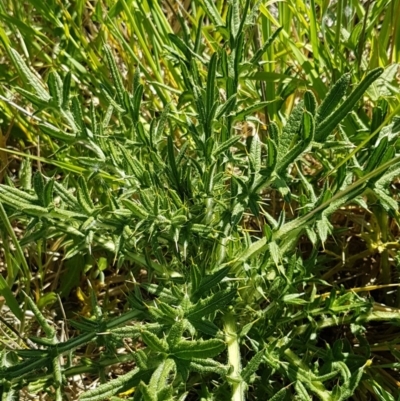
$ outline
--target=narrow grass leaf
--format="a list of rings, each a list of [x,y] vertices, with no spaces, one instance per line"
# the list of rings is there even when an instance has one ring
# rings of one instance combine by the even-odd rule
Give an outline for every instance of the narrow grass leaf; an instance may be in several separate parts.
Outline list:
[[[23,321],[23,312],[19,305],[19,304],[7,283],[5,279],[1,274],[0,276],[0,293],[4,298],[7,305],[10,309],[13,314],[19,321]]]

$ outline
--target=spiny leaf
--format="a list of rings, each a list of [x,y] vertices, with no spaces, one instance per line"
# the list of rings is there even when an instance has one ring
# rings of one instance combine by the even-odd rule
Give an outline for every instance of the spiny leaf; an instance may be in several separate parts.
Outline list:
[[[215,339],[199,341],[182,341],[177,343],[176,345],[171,351],[175,357],[182,359],[191,360],[194,358],[209,358],[214,357],[220,354],[226,347],[225,343],[223,341]]]
[[[121,201],[123,205],[129,209],[133,214],[136,217],[142,219],[146,219],[148,216],[148,214],[144,208],[139,205],[139,203],[132,201],[128,199],[122,199]]]
[[[233,289],[229,290],[225,290],[221,292],[215,294],[205,299],[201,300],[187,312],[187,318],[197,320],[202,317],[215,312],[220,308],[224,306],[233,300],[236,294],[236,290]]]
[[[230,267],[225,267],[218,270],[212,274],[205,277],[201,280],[200,284],[197,289],[193,292],[192,296],[194,297],[199,296],[206,294],[209,290],[220,283],[223,278],[227,277],[228,274],[230,270]]]
[[[117,66],[111,49],[109,45],[105,45],[104,48],[108,66],[110,70],[111,74],[115,87],[119,106],[124,107],[124,94],[125,90],[123,85],[122,78]]]
[[[150,349],[156,352],[167,353],[169,349],[167,342],[164,340],[159,339],[159,337],[152,333],[146,330],[143,330],[141,334],[143,340]]]
[[[317,112],[316,123],[318,124],[333,112],[337,108],[339,104],[344,98],[351,79],[351,74],[343,74],[327,94],[321,104],[318,108]]]
[[[122,392],[127,390],[135,385],[135,382],[139,383],[141,378],[143,378],[149,374],[145,371],[141,371],[136,368],[129,372],[117,378],[106,383],[102,384],[95,388],[84,393],[79,397],[79,401],[100,401],[105,400],[114,395]]]
[[[282,26],[276,29],[274,33],[270,36],[260,49],[258,49],[254,56],[250,59],[250,63],[253,65],[257,64],[261,59],[263,55],[271,45],[277,37],[283,28]]]
[[[204,5],[207,13],[210,18],[214,24],[218,27],[218,26],[222,26],[221,27],[225,25],[213,1],[209,0],[203,0]]]
[[[172,349],[177,346],[177,344],[181,341],[183,333],[185,327],[185,323],[184,320],[179,320],[181,321],[176,322],[171,328],[167,336],[166,340],[170,348]]]
[[[51,71],[49,74],[47,82],[49,89],[50,94],[55,104],[58,108],[62,108],[63,100],[63,85],[62,81],[60,77],[56,71]]]
[[[371,84],[382,74],[383,70],[382,68],[378,68],[369,72],[361,82],[338,108],[328,116],[325,116],[321,123],[317,125],[315,137],[317,141],[322,141],[326,139],[332,132],[336,127],[347,115],[354,107]]]
[[[216,87],[215,86],[217,61],[218,61],[217,53],[214,53],[211,57],[209,64],[208,71],[207,81],[206,102],[206,114],[209,121],[212,121],[213,117],[211,113],[215,102],[215,91]]]
[[[94,205],[89,193],[89,190],[87,184],[85,180],[81,175],[78,179],[77,195],[77,199],[79,204],[83,211],[85,211],[88,215],[92,214],[94,209]]]
[[[50,98],[50,96],[44,88],[41,81],[37,78],[35,74],[31,72],[29,68],[25,62],[17,51],[10,47],[9,50],[10,54],[19,73],[26,82],[35,90],[36,94],[42,101],[47,102]]]
[[[245,119],[245,117],[255,112],[264,108],[273,102],[275,102],[278,100],[274,100],[272,101],[266,101],[258,102],[258,103],[247,107],[241,110],[235,114],[234,119],[238,121],[241,121]]]

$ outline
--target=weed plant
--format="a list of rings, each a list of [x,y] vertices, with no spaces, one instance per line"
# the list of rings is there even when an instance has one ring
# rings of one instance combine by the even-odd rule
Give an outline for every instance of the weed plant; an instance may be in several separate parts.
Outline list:
[[[400,1],[264,2],[251,0],[171,2],[117,0],[62,2],[57,0],[1,1],[0,6],[1,69],[0,216],[3,263],[0,278],[1,333],[0,391],[5,401],[36,395],[44,399],[167,401],[172,400],[367,400],[398,401],[399,327],[398,255],[399,95],[400,27],[395,17]]]

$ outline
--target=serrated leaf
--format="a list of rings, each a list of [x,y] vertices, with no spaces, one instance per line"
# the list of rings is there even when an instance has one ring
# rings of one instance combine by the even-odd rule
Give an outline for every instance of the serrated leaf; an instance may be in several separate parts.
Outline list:
[[[236,135],[237,136],[233,136],[224,142],[220,145],[213,151],[212,155],[216,158],[221,154],[230,149],[234,145],[241,139],[240,136]]]
[[[175,357],[182,359],[188,360],[192,360],[194,358],[211,358],[216,356],[220,354],[226,347],[225,343],[222,340],[212,339],[211,340],[197,341],[182,341],[176,344],[176,345],[171,351]]]
[[[77,200],[79,204],[83,211],[85,211],[88,215],[92,214],[94,209],[94,205],[92,200],[90,196],[86,181],[85,180],[81,175],[78,179],[77,194]]]
[[[173,381],[174,377],[170,377],[175,375],[176,369],[176,365],[175,361],[171,358],[167,358],[161,362],[153,373],[149,383],[149,388],[152,393],[157,393],[157,391],[166,386],[168,380]]]
[[[214,53],[211,57],[208,68],[207,82],[206,93],[206,114],[209,122],[213,120],[213,116],[211,112],[213,109],[215,112],[214,103],[215,105],[216,74],[217,62],[218,60],[217,53]]]
[[[124,94],[125,90],[123,85],[122,78],[117,66],[113,55],[110,46],[106,44],[104,46],[104,50],[106,57],[108,66],[115,86],[118,102],[120,107],[123,108],[124,106]]]
[[[141,334],[143,340],[150,349],[156,352],[164,353],[168,353],[169,348],[167,342],[164,340],[159,339],[159,337],[149,331],[143,330]]]
[[[284,154],[285,151],[283,147],[279,150],[282,152],[278,159],[276,170],[278,174],[283,174],[287,167],[296,161],[299,157],[310,149],[312,142],[314,138],[315,127],[313,118],[309,112],[305,111],[300,118],[299,134],[301,129],[302,139],[295,145],[290,149],[286,147],[286,153]]]
[[[213,359],[194,359],[190,361],[189,365],[189,369],[196,372],[201,373],[216,373],[222,376],[225,376],[228,372],[229,368],[226,366],[214,361]]]
[[[328,92],[320,106],[318,108],[317,112],[316,121],[317,125],[333,112],[344,98],[351,79],[351,74],[344,74],[339,79]]]
[[[149,374],[145,371],[143,372],[136,368],[129,372],[117,378],[106,383],[102,384],[95,388],[84,393],[79,397],[79,401],[100,401],[108,399],[113,395],[118,394],[131,388],[142,378],[143,378]]]
[[[26,82],[35,90],[36,94],[42,101],[49,102],[50,96],[44,88],[41,81],[39,79],[34,73],[30,71],[29,67],[28,67],[23,59],[17,51],[10,47],[9,50],[10,54],[19,73]]]
[[[190,319],[190,323],[198,330],[207,335],[215,337],[219,331],[219,327],[217,326],[209,320],[204,319],[198,320]]]
[[[301,125],[302,118],[304,113],[304,104],[301,100],[295,107],[292,111],[286,124],[283,130],[281,135],[279,135],[278,151],[280,159],[287,154],[292,147],[293,142],[296,137],[299,133]],[[277,135],[273,135],[274,138]]]
[[[262,361],[264,356],[264,350],[257,352],[248,363],[241,373],[241,376],[244,381],[248,383],[250,378],[253,373],[255,373]]]
[[[183,333],[185,326],[185,321],[181,320],[175,323],[174,323],[169,332],[166,338],[166,340],[170,348],[172,349],[181,341]]]
[[[247,107],[239,111],[235,114],[234,119],[237,121],[242,121],[244,120],[246,116],[253,114],[253,113],[262,109],[269,105],[273,102],[275,102],[278,100],[274,100],[272,101],[266,101],[258,102],[255,104]]]
[[[213,1],[211,0],[203,0],[206,12],[214,24],[214,25],[223,27],[225,25]]]
[[[304,104],[306,109],[310,114],[314,116],[316,114],[317,102],[314,93],[311,91],[306,91],[304,95]]]
[[[205,299],[200,300],[199,302],[188,311],[187,316],[190,319],[198,320],[207,315],[215,312],[220,308],[231,302],[234,298],[236,294],[235,288],[230,290],[225,290],[215,294]]]
[[[68,109],[69,107],[69,98],[70,94],[71,82],[72,76],[71,71],[68,71],[68,72],[65,77],[63,83],[62,102],[62,108],[64,109]]]
[[[227,277],[230,270],[230,266],[219,269],[219,270],[210,275],[208,275],[201,279],[200,285],[198,287],[193,293],[192,296],[194,297],[201,296],[205,294],[207,294],[208,291],[221,282],[223,278]]]
[[[128,199],[122,199],[121,202],[124,206],[132,212],[135,217],[142,219],[146,219],[149,215],[146,211],[139,203],[132,201]]]
[[[237,96],[238,95],[234,94],[228,98],[225,102],[217,107],[215,114],[215,119],[218,120],[223,116],[228,116],[234,109],[236,105]]]
[[[324,119],[320,122],[316,128],[315,139],[320,142],[326,139],[333,131],[336,127],[347,115],[354,107],[361,98],[370,85],[382,74],[383,70],[382,68],[378,68],[369,72],[360,83],[344,101],[336,110],[329,115],[324,117]]]
[[[289,391],[286,387],[285,387],[281,389],[268,400],[270,401],[284,401]]]
[[[33,179],[33,185],[41,206],[47,206],[45,205],[44,196],[44,191],[45,185],[44,180],[42,174],[38,171],[34,174]]]
[[[268,38],[261,48],[257,50],[257,51],[251,59],[250,62],[253,65],[257,64],[261,59],[263,55],[271,45],[283,28],[282,26],[277,28],[275,32]]]
[[[38,125],[43,132],[51,137],[67,142],[71,142],[75,140],[76,138],[76,134],[70,133],[68,133],[62,130],[55,126],[48,123],[39,123]]]
[[[253,173],[257,173],[260,171],[261,165],[261,143],[257,133],[252,138],[251,142],[249,158],[251,163],[250,163],[252,170]]]
[[[63,85],[62,81],[60,77],[56,71],[51,71],[48,76],[47,85],[48,85],[50,94],[54,103],[58,108],[62,108],[63,100]]]

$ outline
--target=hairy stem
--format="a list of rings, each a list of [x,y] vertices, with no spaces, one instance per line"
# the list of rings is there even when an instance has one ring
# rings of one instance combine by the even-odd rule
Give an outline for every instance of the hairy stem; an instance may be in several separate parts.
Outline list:
[[[244,401],[245,399],[244,393],[245,387],[240,375],[241,373],[241,360],[240,351],[237,332],[236,321],[236,317],[231,313],[229,313],[224,316],[224,324],[225,336],[228,347],[228,361],[232,368],[232,371],[229,377],[232,387],[232,401]]]

